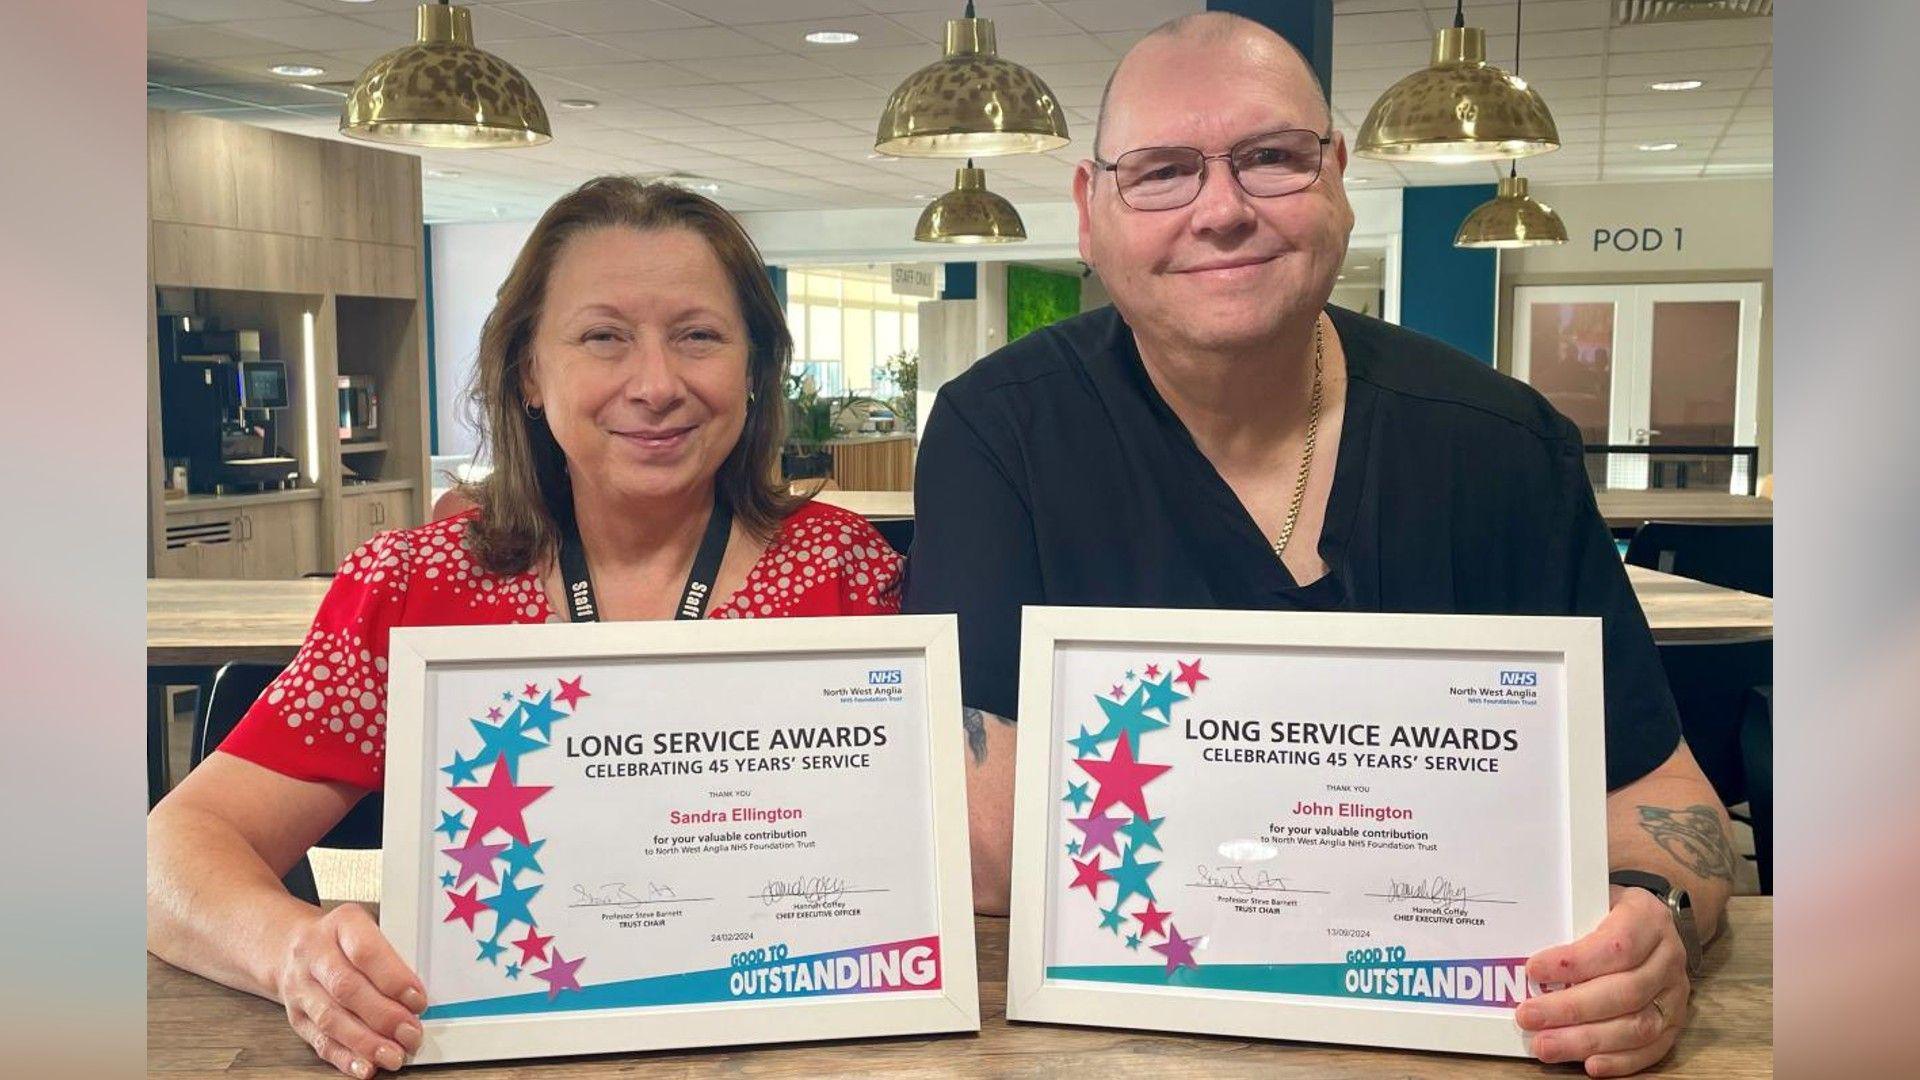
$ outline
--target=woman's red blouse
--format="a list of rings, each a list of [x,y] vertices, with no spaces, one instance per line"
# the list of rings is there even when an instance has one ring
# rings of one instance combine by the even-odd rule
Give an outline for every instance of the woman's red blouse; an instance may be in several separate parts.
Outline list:
[[[344,560],[297,655],[254,704],[219,749],[301,780],[345,782],[371,791],[382,789],[389,630],[395,627],[538,623],[565,619],[551,608],[535,572],[499,576],[482,570],[469,555],[463,539],[476,510],[416,528],[381,533]],[[836,507],[811,501],[790,515],[735,594],[709,608],[709,619],[897,614],[902,560],[864,518]]]

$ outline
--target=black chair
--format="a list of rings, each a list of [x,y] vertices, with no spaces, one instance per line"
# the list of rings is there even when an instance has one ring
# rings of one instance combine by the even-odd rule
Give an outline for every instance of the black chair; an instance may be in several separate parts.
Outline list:
[[[874,527],[896,552],[903,556],[908,554],[913,539],[915,519],[910,517],[873,519],[871,523]]]
[[[1772,640],[1767,638],[1662,643],[1658,648],[1677,707],[1683,735],[1693,755],[1725,807],[1748,802],[1750,814],[1733,816],[1754,828],[1757,865],[1762,868],[1762,888],[1771,891],[1772,806],[1770,706],[1764,710],[1764,747],[1755,742],[1761,737],[1751,716],[1755,692],[1762,692],[1769,703],[1772,678]]]
[[[203,709],[196,718],[190,754],[190,767],[195,767],[226,739],[253,703],[282,670],[280,665],[229,661],[217,671]],[[328,848],[368,850],[381,847],[383,800],[377,792],[362,799],[314,846]],[[319,902],[310,863],[304,856],[282,879],[292,894],[311,903]]]
[[[1773,570],[1773,527],[1771,523],[1718,523],[1647,521],[1636,530],[1625,554],[1626,563],[1765,596],[1772,596]]]

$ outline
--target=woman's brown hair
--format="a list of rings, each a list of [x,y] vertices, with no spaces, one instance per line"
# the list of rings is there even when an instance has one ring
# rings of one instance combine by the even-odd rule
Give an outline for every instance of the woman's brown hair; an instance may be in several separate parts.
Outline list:
[[[716,474],[716,495],[727,501],[736,520],[765,540],[801,501],[776,482],[785,430],[785,377],[791,361],[792,339],[758,250],[734,217],[711,200],[678,187],[616,175],[590,180],[554,203],[536,224],[502,286],[482,330],[470,400],[480,430],[481,450],[491,454],[492,474],[467,489],[482,511],[467,529],[467,544],[481,567],[496,574],[521,574],[557,550],[560,524],[573,516],[571,489],[563,453],[544,419],[528,410],[523,390],[530,345],[553,267],[566,244],[583,233],[614,226],[646,231],[681,228],[704,237],[731,279],[749,335],[749,401],[742,435]]]

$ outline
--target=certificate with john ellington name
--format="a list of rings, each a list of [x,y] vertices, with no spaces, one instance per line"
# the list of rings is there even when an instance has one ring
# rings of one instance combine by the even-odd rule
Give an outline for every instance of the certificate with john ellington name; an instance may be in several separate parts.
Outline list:
[[[1024,624],[1008,1018],[1519,1055],[1526,1050],[1511,1009],[1541,988],[1527,981],[1526,957],[1592,929],[1606,910],[1602,707],[1597,619],[1026,608]]]
[[[393,632],[382,925],[429,993],[419,1063],[978,1028],[954,634],[950,616],[403,629]]]

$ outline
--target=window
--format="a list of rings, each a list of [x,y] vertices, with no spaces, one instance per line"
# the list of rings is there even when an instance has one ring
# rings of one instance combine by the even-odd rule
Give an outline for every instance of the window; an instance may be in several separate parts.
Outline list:
[[[788,323],[795,342],[795,371],[812,375],[822,395],[887,397],[898,391],[885,372],[888,360],[899,351],[918,352],[918,298],[892,293],[889,268],[880,266],[794,268],[788,273]]]

